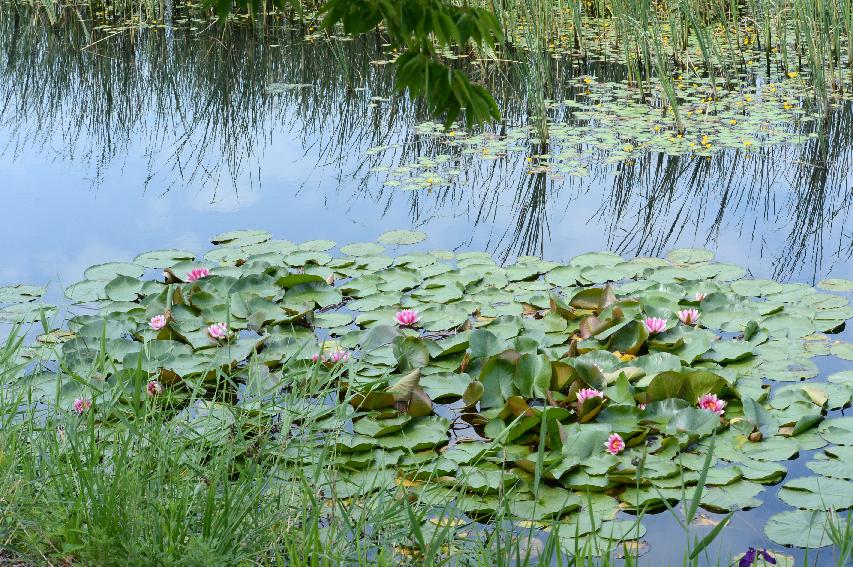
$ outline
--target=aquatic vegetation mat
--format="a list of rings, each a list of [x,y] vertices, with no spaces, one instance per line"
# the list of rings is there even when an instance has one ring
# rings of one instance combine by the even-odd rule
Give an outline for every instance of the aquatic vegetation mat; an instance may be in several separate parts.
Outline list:
[[[21,399],[44,414],[93,419],[102,437],[138,416],[135,404],[142,398],[169,417],[168,428],[186,443],[216,449],[234,441],[234,423],[243,423],[253,457],[323,470],[316,491],[319,499],[360,499],[387,490],[459,518],[460,535],[471,520],[486,523],[498,516],[556,533],[567,550],[583,547],[603,553],[618,541],[641,539],[644,523],[623,514],[661,510],[687,498],[709,511],[724,512],[761,506],[767,486],[785,481],[786,461],[801,452],[819,450],[807,464],[813,475],[786,481],[778,497],[793,509],[771,516],[764,533],[776,544],[815,548],[830,545],[828,511],[853,508],[853,418],[835,416],[853,397],[853,371],[841,371],[819,382],[815,355],[851,359],[851,345],[831,338],[853,315],[847,297],[802,285],[747,278],[743,267],[714,262],[711,251],[679,248],[664,258],[624,258],[608,252],[586,253],[561,264],[526,256],[504,267],[482,252],[422,251],[425,233],[404,230],[385,233],[377,241],[340,245],[324,239],[295,244],[261,231],[243,230],[216,235],[213,248],[201,257],[188,250],[159,250],[141,254],[132,261],[95,265],[64,292],[72,305],[66,327],[41,334],[24,352],[25,369],[3,386],[3,399]],[[33,321],[49,318],[54,309],[41,303],[42,287],[13,286],[0,289],[3,320]],[[321,384],[316,395],[291,396],[306,384]],[[851,282],[827,279],[822,287],[847,291]],[[282,469],[276,482],[297,482],[292,469]],[[308,420],[314,424],[309,435],[298,427]]]
[[[748,159],[773,146],[800,144],[818,135],[813,131],[817,114],[801,107],[804,84],[794,79],[731,91],[715,87],[709,79],[678,77],[674,84],[680,101],[681,125],[659,96],[642,97],[625,82],[601,82],[590,76],[581,76],[569,82],[573,91],[566,99],[546,101],[549,117],[546,121],[547,139],[543,139],[539,128],[533,124],[510,125],[499,133],[487,132],[472,133],[456,128],[448,130],[436,122],[425,122],[415,126],[413,140],[369,148],[367,156],[392,155],[401,148],[410,147],[401,155],[414,157],[396,164],[382,163],[371,168],[372,173],[386,175],[385,185],[408,190],[428,189],[452,184],[469,169],[512,156],[525,158],[524,168],[528,174],[546,173],[552,179],[589,176],[598,165],[631,165],[639,158],[652,153],[710,159],[727,151],[739,151]],[[430,144],[427,156],[412,150],[425,142]]]

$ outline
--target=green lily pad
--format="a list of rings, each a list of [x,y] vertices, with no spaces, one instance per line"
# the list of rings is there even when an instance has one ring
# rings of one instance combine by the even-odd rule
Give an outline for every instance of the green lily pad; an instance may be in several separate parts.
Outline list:
[[[384,233],[377,238],[378,242],[387,245],[411,245],[419,243],[425,240],[427,237],[426,233],[421,231],[403,230],[395,230]]]
[[[675,249],[667,254],[667,259],[676,264],[695,264],[709,262],[713,259],[714,255],[710,250],[693,248],[681,248],[679,249]]]
[[[180,262],[193,260],[196,255],[192,252],[184,250],[168,249],[143,253],[139,255],[134,259],[133,263],[142,266],[146,268],[159,269],[169,268]]]
[[[831,545],[828,528],[829,524],[828,514],[822,511],[800,510],[777,513],[769,518],[764,528],[765,534],[773,541],[778,544],[806,548],[818,548]]]
[[[816,285],[820,288],[828,291],[849,292],[853,292],[853,280],[838,278],[834,278],[830,279],[826,279],[821,281]]]

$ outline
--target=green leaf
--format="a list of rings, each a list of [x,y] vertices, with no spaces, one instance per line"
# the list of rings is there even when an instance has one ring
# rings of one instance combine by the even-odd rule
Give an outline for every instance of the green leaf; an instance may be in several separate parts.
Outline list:
[[[526,397],[544,398],[551,382],[551,377],[552,373],[550,360],[546,356],[528,353],[521,356],[516,367],[513,382],[520,393]]]
[[[792,506],[805,509],[820,510],[836,509],[841,510],[853,507],[853,482],[840,479],[815,476],[797,478],[787,482],[779,491],[779,498],[783,501]]]
[[[503,407],[507,400],[516,393],[514,383],[515,365],[505,359],[498,357],[491,357],[483,366],[479,375],[479,379],[483,386],[483,394],[480,400],[480,404],[482,408]]]
[[[378,242],[387,245],[411,245],[419,243],[426,239],[427,235],[423,231],[400,230],[396,230],[383,233],[377,238]]]
[[[822,511],[796,510],[779,513],[770,517],[764,527],[765,534],[777,544],[807,548],[817,548],[829,546],[832,542],[829,536],[828,525],[828,514]]]

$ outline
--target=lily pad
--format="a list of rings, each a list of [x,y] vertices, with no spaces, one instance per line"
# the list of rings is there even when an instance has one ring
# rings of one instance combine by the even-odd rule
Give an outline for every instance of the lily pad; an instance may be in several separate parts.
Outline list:
[[[403,230],[395,230],[384,233],[377,238],[378,242],[388,245],[411,245],[419,243],[425,240],[427,237],[426,233],[421,231]]]

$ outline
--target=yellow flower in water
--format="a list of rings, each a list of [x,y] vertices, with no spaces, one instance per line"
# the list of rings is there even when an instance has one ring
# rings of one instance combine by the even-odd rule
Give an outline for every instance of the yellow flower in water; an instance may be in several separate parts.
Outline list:
[[[799,73],[794,71],[790,72],[788,72],[787,75],[788,77],[793,79],[794,78],[798,77]]]
[[[789,110],[794,107],[793,106],[793,105],[786,101],[783,105],[783,107],[785,110]]]
[[[526,161],[531,162],[533,161],[533,158],[532,157],[528,157],[527,156]]]
[[[627,152],[630,152],[634,150],[634,147],[631,143],[624,145],[623,149]]]
[[[450,131],[448,134],[449,136],[454,137],[456,133],[454,132],[456,131]]]
[[[746,102],[750,102],[752,101],[752,97],[750,95],[746,95],[745,94],[744,99]]]
[[[654,131],[656,132],[660,132],[661,128],[659,125],[655,125],[654,127]]]
[[[701,141],[701,142],[703,145],[708,144],[708,137],[707,135],[703,135]]]
[[[728,122],[732,125],[733,125],[737,124],[737,120],[736,119],[732,119]]]
[[[749,140],[744,140],[744,146],[748,148],[752,146],[753,144],[753,142]]]
[[[592,79],[588,78],[585,78],[583,79],[584,83],[588,84],[592,83]]]

